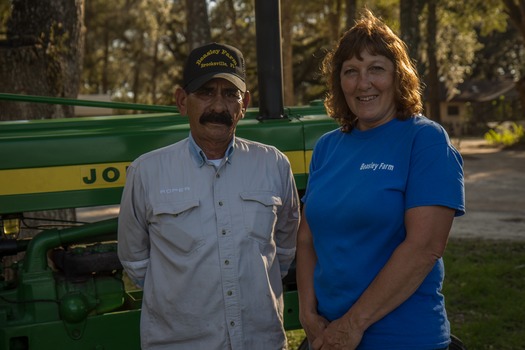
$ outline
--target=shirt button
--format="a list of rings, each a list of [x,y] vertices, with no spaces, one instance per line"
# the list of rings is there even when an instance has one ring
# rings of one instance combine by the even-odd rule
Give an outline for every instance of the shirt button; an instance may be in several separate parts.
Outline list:
[[[224,229],[221,231],[222,235],[226,235],[226,230]]]
[[[229,296],[233,295],[233,292],[231,291],[227,291],[227,295]]]
[[[220,174],[216,174],[216,178],[220,178]]]
[[[224,205],[223,204],[222,200],[221,202],[220,200],[218,204],[220,205],[218,206],[220,206]]]
[[[235,326],[235,322],[233,321],[231,321],[230,324],[232,327]]]
[[[229,263],[229,260],[225,260],[224,263],[225,265],[229,265],[230,261]]]

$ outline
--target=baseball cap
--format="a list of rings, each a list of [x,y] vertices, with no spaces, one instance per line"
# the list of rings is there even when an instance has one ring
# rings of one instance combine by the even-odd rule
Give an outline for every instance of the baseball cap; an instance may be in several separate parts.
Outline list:
[[[190,53],[185,65],[183,77],[184,89],[188,92],[193,92],[199,88],[205,83],[213,78],[222,78],[228,80],[243,92],[246,92],[245,75],[245,63],[242,53],[236,48],[232,46],[213,42],[194,49]]]

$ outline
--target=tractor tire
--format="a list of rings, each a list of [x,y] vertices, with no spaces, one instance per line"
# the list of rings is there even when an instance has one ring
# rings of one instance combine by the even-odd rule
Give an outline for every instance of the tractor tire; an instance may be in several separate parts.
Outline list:
[[[64,273],[67,278],[71,278],[83,276],[89,276],[94,273],[110,272],[116,270],[122,270],[122,266],[118,257],[116,251],[98,252],[92,252],[87,250],[82,254],[75,254],[69,251],[59,249],[53,251],[51,256],[54,263],[57,268]]]

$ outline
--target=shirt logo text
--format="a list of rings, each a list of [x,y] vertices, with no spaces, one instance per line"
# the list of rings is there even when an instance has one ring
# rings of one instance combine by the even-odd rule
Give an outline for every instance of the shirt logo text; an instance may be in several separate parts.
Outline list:
[[[372,162],[370,163],[362,163],[359,170],[363,171],[364,170],[370,170],[374,171],[379,170],[393,171],[394,169],[394,165],[385,163],[376,163]]]
[[[184,187],[174,188],[161,189],[160,191],[160,194],[166,194],[181,193],[185,192],[190,191],[190,187],[188,186]]]

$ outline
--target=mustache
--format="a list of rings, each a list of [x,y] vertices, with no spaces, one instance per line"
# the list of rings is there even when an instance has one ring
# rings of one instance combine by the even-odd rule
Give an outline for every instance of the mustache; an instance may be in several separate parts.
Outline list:
[[[233,119],[231,115],[227,112],[218,113],[212,112],[211,113],[207,113],[202,115],[199,119],[199,124],[214,123],[223,124],[227,126],[232,126],[233,124]]]

